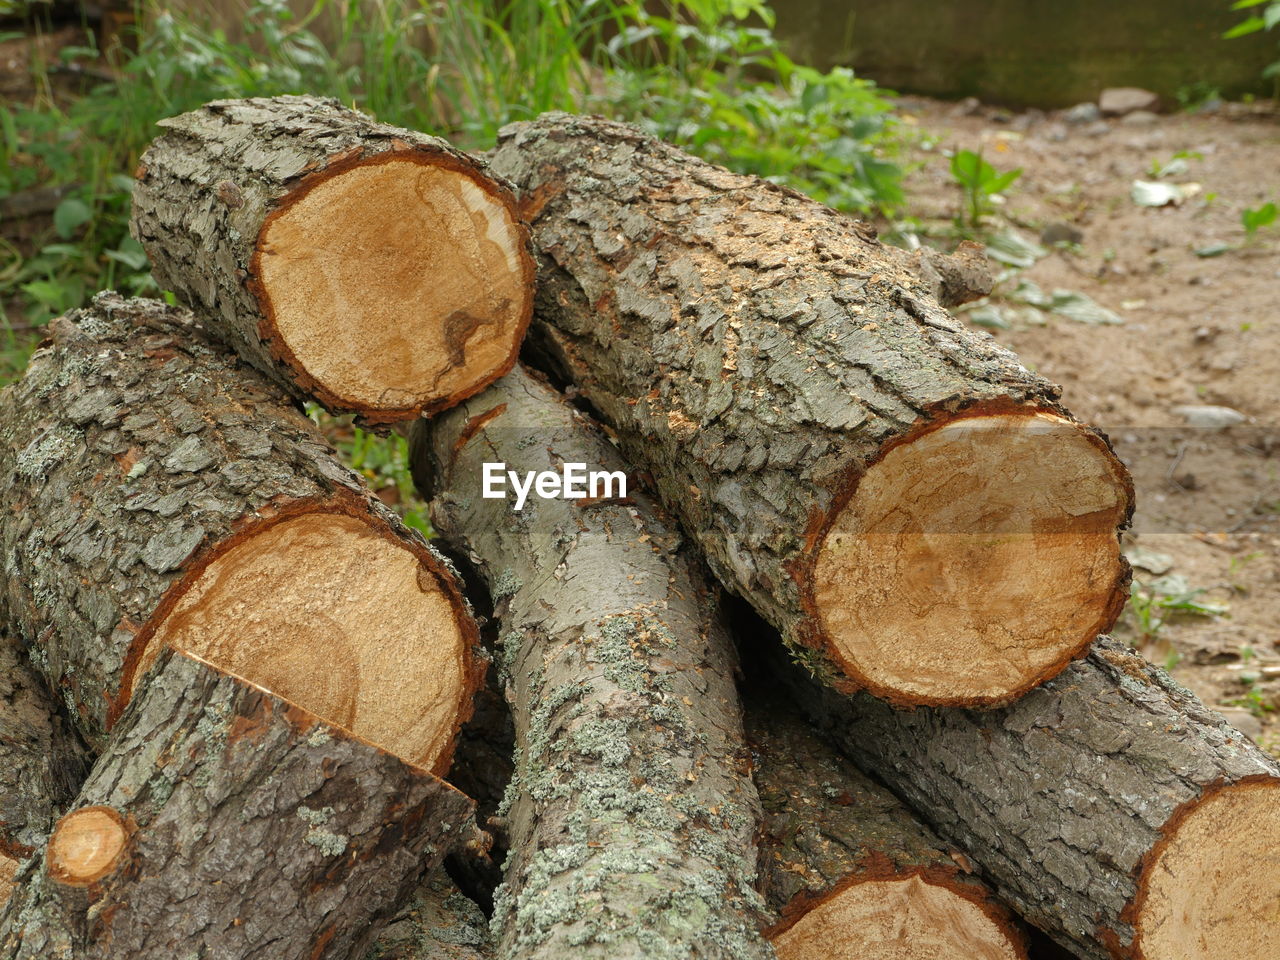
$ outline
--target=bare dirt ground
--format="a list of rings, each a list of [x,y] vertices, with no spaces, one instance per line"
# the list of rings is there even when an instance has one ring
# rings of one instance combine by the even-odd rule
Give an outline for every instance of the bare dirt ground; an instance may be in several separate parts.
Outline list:
[[[1210,113],[1067,122],[1063,114],[1026,113],[908,98],[900,102],[908,121],[924,134],[909,158],[920,165],[907,182],[910,210],[927,234],[946,233],[959,208],[961,196],[949,173],[950,154],[958,149],[980,150],[999,170],[1024,169],[987,228],[993,234],[1011,227],[1029,241],[1067,237],[1029,268],[1010,272],[991,301],[1009,327],[990,330],[1034,368],[1063,386],[1067,408],[1106,431],[1135,475],[1139,507],[1127,540],[1139,594],[1117,631],[1274,753],[1280,749],[1280,222],[1246,242],[1240,212],[1280,198],[1280,112],[1231,104]],[[1082,293],[1119,316],[1121,324],[1084,323],[1028,306],[1009,295],[1027,279],[1047,295],[1058,289]],[[1182,186],[1186,200],[1160,209],[1139,206],[1130,195],[1137,180]],[[1155,605],[1146,611],[1164,622],[1143,622],[1144,598],[1175,604],[1188,593],[1199,606],[1226,608],[1219,615],[1180,613]],[[1231,427],[1196,427],[1203,413],[1179,407],[1227,407],[1243,416]],[[1154,173],[1185,153],[1163,178]]]

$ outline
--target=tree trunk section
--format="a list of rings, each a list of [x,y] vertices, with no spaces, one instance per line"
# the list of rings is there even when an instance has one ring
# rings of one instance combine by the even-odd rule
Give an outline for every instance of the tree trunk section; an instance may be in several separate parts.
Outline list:
[[[517,763],[504,814],[511,852],[493,916],[499,956],[508,959],[769,958],[773,954],[759,934],[763,907],[754,891],[754,837],[760,814],[742,739],[732,651],[703,579],[649,500],[637,491],[602,488],[582,499],[532,499],[517,512],[514,501],[482,497],[482,463],[502,460],[512,472],[559,470],[562,463],[585,463],[589,470],[622,471],[620,458],[605,438],[545,384],[519,369],[441,418],[418,424],[414,445],[419,481],[434,492],[433,519],[437,529],[467,553],[490,586],[502,628],[500,661],[516,725]]]
[[[29,657],[68,704],[91,746],[99,750],[146,668],[166,643],[261,685],[419,766],[441,772],[480,676],[475,627],[446,562],[374,497],[283,393],[210,338],[186,311],[103,293],[92,305],[51,323],[52,341],[35,352],[25,377],[0,395],[0,539],[5,576],[2,602],[11,631],[30,649]]]
[[[426,876],[406,906],[395,915],[377,938],[367,960],[491,960],[493,953],[488,921],[479,906],[461,893],[443,868],[437,868]]]
[[[11,863],[29,855],[42,843],[65,806],[73,800],[89,769],[89,755],[79,736],[55,705],[42,678],[35,673],[15,639],[0,628],[0,857]],[[0,889],[0,903],[5,895]]]
[[[302,399],[317,399],[333,412],[353,412],[373,424],[408,419],[444,408],[478,391],[511,368],[529,320],[534,272],[526,228],[518,221],[510,189],[485,172],[484,164],[438,139],[376,122],[333,101],[302,96],[215,102],[159,124],[167,131],[144,153],[135,181],[132,232],[149,254],[159,284],[174,291],[248,360]]]
[[[717,577],[752,603],[817,673],[843,689],[864,688],[894,702],[989,706],[1008,702],[1058,672],[1117,618],[1129,579],[1116,534],[1131,512],[1132,484],[1102,436],[1074,421],[1058,402],[1059,388],[1029,371],[987,335],[969,330],[935,304],[916,258],[877,242],[868,228],[782,187],[706,164],[627,125],[554,113],[502,131],[492,167],[517,184],[542,257],[532,341],[538,361],[575,386],[612,428],[627,458],[651,475],[661,496],[705,553]]]
[[[29,860],[17,876],[15,891],[0,921],[0,956],[8,960],[144,960],[192,956],[241,960],[334,960],[361,957],[377,927],[451,847],[468,836],[473,806],[465,796],[435,777],[251,684],[170,649],[160,655],[146,693],[133,701],[79,796],[74,810],[60,820],[42,855]]]
[[[899,711],[868,695],[843,696],[813,683],[792,667],[782,670],[802,707],[859,766],[879,777],[946,839],[966,852],[998,895],[1026,919],[1082,958],[1262,960],[1280,954],[1280,864],[1264,851],[1280,850],[1280,765],[1187,691],[1120,642],[1101,637],[1087,657],[1010,707],[988,712],[941,708]]]
[[[967,860],[920,823],[892,794],[859,771],[798,717],[794,706],[770,697],[747,701],[746,732],[756,760],[755,777],[765,814],[760,853],[761,890],[781,919],[767,931],[781,960],[823,960],[834,941],[860,960],[887,960],[900,956],[981,958],[985,960],[1026,960],[1025,938],[1006,909],[994,902],[983,884],[964,870]]]

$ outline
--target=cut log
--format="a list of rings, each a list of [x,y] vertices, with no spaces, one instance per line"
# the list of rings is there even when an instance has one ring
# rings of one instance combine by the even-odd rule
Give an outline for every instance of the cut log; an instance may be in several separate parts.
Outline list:
[[[56,819],[75,796],[89,769],[88,751],[69,722],[62,717],[43,680],[34,672],[15,639],[0,628],[0,858],[10,863],[30,855],[47,837]],[[6,870],[0,862],[0,886]]]
[[[770,698],[747,703],[747,734],[756,758],[755,779],[766,815],[759,856],[762,892],[781,919],[767,931],[780,960],[828,960],[833,943],[841,944],[842,955],[865,960],[968,958],[975,960],[1026,960],[1026,940],[1008,911],[993,901],[985,885],[962,869],[967,860],[924,827],[893,795],[861,773],[797,716],[793,706]]]
[[[53,688],[66,698],[93,747],[99,749],[146,668],[166,643],[194,653],[432,772],[441,772],[481,674],[475,652],[476,628],[445,561],[373,496],[283,393],[211,339],[186,311],[102,294],[91,305],[51,324],[52,342],[35,353],[24,379],[0,396],[0,527],[8,620]]]
[[[1111,957],[1135,960],[1262,960],[1280,955],[1280,772],[1280,765],[1183,688],[1120,642],[1101,637],[1088,656],[1014,705],[993,712],[933,707],[901,712],[868,695],[841,696],[782,666],[778,674],[796,690],[798,703],[858,765],[878,776],[947,840],[965,851],[1000,898],[1071,951],[1088,960]]]
[[[1117,618],[1129,576],[1116,533],[1132,511],[1132,483],[1103,436],[1075,421],[1058,402],[1059,388],[1029,371],[987,335],[969,330],[935,305],[909,254],[881,245],[866,228],[788,189],[707,164],[625,125],[555,113],[502,131],[492,167],[517,183],[542,256],[531,348],[557,379],[571,382],[612,428],[630,461],[647,472],[722,581],[753,604],[816,671],[843,689],[864,688],[897,703],[995,705],[1009,701],[1061,670]]]
[[[754,890],[754,835],[760,813],[745,754],[731,645],[713,610],[707,584],[646,496],[631,490],[574,499],[535,499],[516,511],[514,501],[482,496],[482,463],[501,460],[510,471],[559,471],[561,464],[578,463],[600,471],[621,471],[621,460],[606,439],[548,386],[519,369],[442,417],[415,425],[414,454],[420,482],[435,493],[431,512],[436,529],[471,557],[490,588],[502,629],[500,659],[516,726],[517,761],[504,815],[511,851],[493,915],[499,956],[509,960],[678,957],[764,959],[772,955],[759,933],[763,906]]]
[[[431,867],[472,828],[472,802],[445,783],[271,693],[169,648],[159,656],[145,693],[132,702],[77,800],[77,807],[59,821],[43,853],[25,862],[0,923],[0,956],[7,960],[168,960],[180,956],[244,960],[337,960],[361,956],[380,926]]]
[[[377,938],[367,960],[490,960],[493,954],[488,921],[479,906],[461,893],[443,868],[438,868],[427,875],[406,906],[396,914]]]
[[[511,368],[530,317],[534,271],[526,229],[517,219],[510,189],[485,172],[484,164],[438,139],[376,122],[333,101],[302,96],[217,102],[159,123],[167,131],[143,154],[133,196],[132,232],[147,251],[160,286],[173,290],[244,357],[304,399],[317,399],[333,412],[355,412],[370,424],[402,420],[442,409],[478,391]]]

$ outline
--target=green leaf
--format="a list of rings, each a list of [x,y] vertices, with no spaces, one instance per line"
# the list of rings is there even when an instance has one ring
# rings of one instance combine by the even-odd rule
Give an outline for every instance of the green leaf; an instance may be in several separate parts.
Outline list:
[[[1275,0],[1237,0],[1230,7],[1231,10],[1240,10],[1259,6],[1265,3],[1271,3]]]
[[[1274,28],[1278,24],[1280,24],[1280,3],[1273,3],[1263,14],[1266,28],[1268,31]]]
[[[1256,209],[1247,209],[1242,212],[1241,219],[1242,224],[1247,234],[1252,235],[1257,232],[1260,228],[1268,226],[1275,222],[1280,211],[1274,202],[1269,202]]]
[[[59,236],[64,239],[70,239],[77,229],[92,218],[92,212],[89,206],[81,199],[77,197],[66,197],[59,204],[54,213],[53,218],[55,229]]]
[[[1261,17],[1254,16],[1249,18],[1222,34],[1224,39],[1231,39],[1262,31],[1266,28],[1266,21]]]
[[[1001,193],[1011,185],[1024,173],[1020,167],[995,177],[984,183],[984,191],[990,194]]]

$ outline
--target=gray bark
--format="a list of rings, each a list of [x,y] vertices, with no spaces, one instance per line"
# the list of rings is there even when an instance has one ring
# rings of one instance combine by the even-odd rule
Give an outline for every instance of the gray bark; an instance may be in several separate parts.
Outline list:
[[[342,512],[368,519],[411,548],[451,598],[464,631],[475,631],[446,562],[377,499],[283,392],[213,341],[187,311],[108,293],[50,325],[51,340],[35,352],[24,378],[0,393],[0,552],[5,570],[0,612],[95,749],[103,748],[110,725],[123,708],[138,656],[155,627],[157,610],[202,560],[261,523],[306,511]]]
[[[801,707],[860,766],[885,782],[946,840],[966,852],[1001,899],[1064,946],[1088,960],[1129,955],[1134,933],[1126,911],[1138,894],[1145,860],[1176,813],[1215,787],[1253,778],[1280,778],[1280,765],[1169,677],[1120,642],[1100,637],[1088,656],[1008,708],[982,712],[952,708],[896,710],[866,694],[843,696],[813,683],[795,668],[779,667]]]
[[[621,460],[608,442],[550,388],[518,368],[485,392],[435,420],[419,424],[414,446],[420,481],[434,489],[433,517],[437,530],[468,553],[489,586],[502,627],[501,663],[516,726],[517,760],[505,814],[511,852],[493,916],[500,957],[511,959],[768,958],[773,953],[759,935],[762,905],[754,891],[754,834],[759,821],[758,801],[747,771],[731,648],[713,610],[707,584],[649,498],[631,489],[626,498],[532,500],[516,513],[513,502],[481,497],[481,463],[503,460],[511,471],[557,470],[563,462],[586,463],[592,470],[622,470]]]
[[[0,627],[0,854],[16,860],[28,856],[42,842],[67,804],[73,800],[89,769],[88,752],[73,727],[60,713],[42,678],[34,672],[18,642]]]
[[[50,875],[43,856],[33,857],[19,870],[14,893],[0,919],[0,956],[8,960],[173,960],[333,960],[360,957],[380,924],[453,845],[467,839],[473,807],[466,797],[433,776],[335,728],[291,704],[170,649],[160,656],[145,694],[135,699],[78,797],[76,807],[105,806],[118,812],[130,835],[124,851],[107,874],[86,886],[72,886]]]
[[[950,317],[930,296],[947,285],[936,271],[922,281],[920,263],[903,251],[881,245],[868,228],[786,188],[710,165],[625,125],[594,118],[550,114],[503,129],[491,167],[517,184],[540,251],[539,287],[530,339],[536,361],[573,384],[614,431],[625,456],[652,475],[658,493],[705,554],[716,577],[751,603],[823,679],[846,690],[872,685],[830,652],[814,609],[810,571],[819,536],[861,475],[891,443],[927,422],[969,409],[1034,408],[1069,417],[1057,400],[1060,388],[1024,368],[1008,350]],[[1120,609],[1125,582],[1112,590],[1107,627]]]
[[[426,876],[407,904],[391,919],[364,960],[490,960],[493,953],[488,921],[478,906],[459,891],[444,869],[438,867]]]
[[[431,405],[399,410],[372,410],[355,407],[335,395],[294,362],[266,317],[254,287],[253,262],[261,229],[268,216],[310,183],[326,177],[343,165],[394,151],[413,152],[470,172],[495,196],[514,206],[514,199],[505,183],[487,173],[484,161],[460,152],[441,139],[375,121],[329,98],[283,96],[210,102],[200,109],[158,122],[166,132],[152,143],[141,160],[133,196],[131,231],[148,253],[157,282],[195,309],[216,335],[230,343],[245,359],[301,400],[317,400],[335,413],[353,412],[373,424],[407,419],[450,406],[461,397],[446,397]],[[487,384],[478,382],[470,392],[477,392]]]

